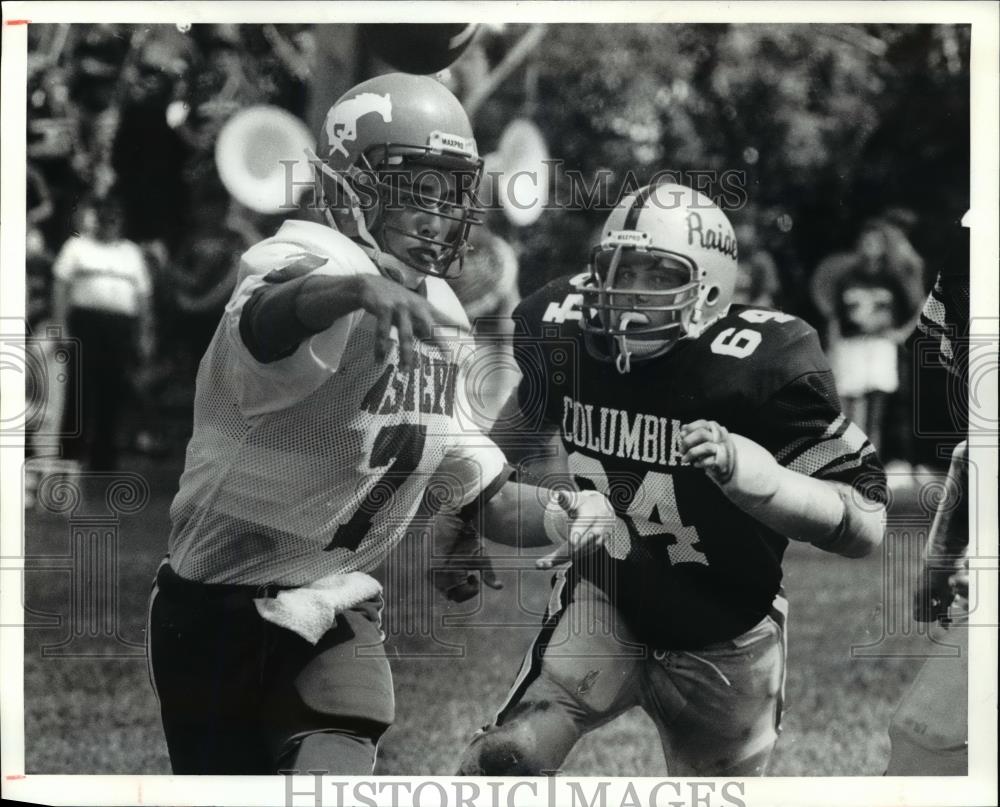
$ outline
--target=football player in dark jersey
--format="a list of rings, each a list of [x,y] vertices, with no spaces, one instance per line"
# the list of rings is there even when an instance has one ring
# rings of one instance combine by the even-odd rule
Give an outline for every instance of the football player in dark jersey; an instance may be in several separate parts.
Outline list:
[[[891,752],[886,775],[965,776],[968,772],[969,573],[968,554],[970,539],[970,494],[966,439],[954,447],[949,470],[924,551],[914,593],[913,618],[920,622],[937,622],[931,633],[933,641],[959,649],[958,655],[928,658],[894,713],[889,729]],[[947,369],[951,389],[945,390],[959,402],[965,400],[969,390],[970,311],[969,230],[961,226],[950,266],[940,272],[920,315],[912,344],[929,348],[919,364],[918,389],[940,389],[941,378],[933,374],[931,357]],[[968,410],[954,412],[956,433],[967,431]]]
[[[614,507],[603,524],[588,517],[589,530],[563,525],[554,507],[551,527],[567,538],[567,546],[539,562],[542,569],[568,558],[558,572],[543,625],[493,723],[478,733],[466,751],[459,772],[468,775],[527,775],[556,771],[581,735],[640,705],[658,726],[669,771],[680,776],[762,776],[779,732],[785,674],[785,614],[781,562],[789,539],[848,557],[866,556],[883,540],[886,477],[866,436],[843,416],[828,365],[814,330],[800,319],[778,311],[730,305],[738,266],[733,226],[709,198],[681,185],[648,186],[624,199],[607,221],[586,273],[552,282],[522,302],[514,316],[525,344],[516,350],[523,379],[493,433],[517,460],[502,431],[505,423],[541,422],[560,434],[576,487],[566,519],[578,505],[592,515],[606,500]]]

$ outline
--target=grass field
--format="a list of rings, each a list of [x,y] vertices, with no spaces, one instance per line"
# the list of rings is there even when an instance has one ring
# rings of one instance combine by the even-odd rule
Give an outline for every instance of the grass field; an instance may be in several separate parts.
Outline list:
[[[26,517],[26,542],[25,721],[27,773],[169,773],[168,760],[142,649],[146,604],[152,575],[165,548],[168,525],[167,511],[180,469],[178,463],[143,463],[133,468],[147,480],[152,494],[146,506],[119,521],[117,562],[104,586],[80,586],[69,559],[72,529],[101,530],[100,523],[86,518],[102,512],[105,481],[84,486],[84,498],[71,517],[35,510]],[[930,519],[909,502],[894,506],[885,553],[853,562],[805,547],[791,546],[785,563],[787,592],[791,603],[787,703],[783,731],[769,772],[775,776],[880,775],[888,758],[887,724],[896,703],[917,671],[929,639],[894,622],[907,598],[902,572]],[[380,744],[379,774],[451,775],[470,733],[488,720],[505,695],[548,596],[548,574],[538,572],[503,571],[504,591],[489,592],[482,604],[450,608],[442,600],[424,612],[401,604],[387,626],[397,697],[397,722]],[[572,775],[660,776],[666,772],[654,726],[637,710],[583,739],[563,768]],[[117,641],[100,636],[115,632],[111,623],[89,624],[89,618],[117,613]],[[405,628],[424,619],[433,625],[433,638]],[[389,608],[411,588],[401,582],[389,591]],[[872,645],[860,658],[851,647]],[[887,619],[891,635],[879,644]],[[80,653],[105,653],[103,657],[76,657]],[[103,531],[113,536],[114,524]]]

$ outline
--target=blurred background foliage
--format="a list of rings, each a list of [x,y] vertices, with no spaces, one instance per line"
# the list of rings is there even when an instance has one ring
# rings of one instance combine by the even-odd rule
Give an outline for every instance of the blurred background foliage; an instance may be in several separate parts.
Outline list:
[[[893,207],[908,210],[912,241],[932,274],[950,254],[948,230],[968,208],[970,27],[933,25],[737,24],[548,24],[539,42],[475,110],[474,123],[482,154],[494,151],[506,124],[516,116],[531,119],[543,133],[552,159],[562,161],[553,190],[556,203],[570,191],[566,171],[576,171],[588,182],[604,171],[608,188],[619,191],[630,170],[640,184],[659,172],[744,172],[748,203],[730,211],[735,224],[755,224],[760,247],[774,254],[785,289],[798,289],[822,257],[851,245],[863,220]],[[96,148],[104,108],[160,106],[153,116],[125,115],[112,162],[161,185],[131,192],[155,212],[169,243],[179,240],[185,218],[195,225],[207,219],[198,209],[200,199],[220,204],[221,189],[210,181],[212,140],[229,113],[255,103],[275,103],[302,117],[316,130],[331,103],[358,80],[393,69],[369,52],[355,25],[210,25],[146,27],[139,57],[128,46],[136,41],[136,25],[64,26],[57,60],[46,60],[59,36],[55,26],[33,26],[28,95],[45,99],[28,112],[41,116],[61,93],[84,119],[77,151]],[[586,243],[607,209],[566,210],[555,204],[534,224],[516,232],[496,215],[489,225],[513,242],[521,260],[521,287],[526,293],[554,275],[578,268],[586,258]],[[452,67],[447,82],[464,101],[472,97],[531,26],[481,25],[476,41]],[[55,194],[81,194],[93,187],[84,156],[75,154],[76,176],[47,162],[43,169]],[[194,104],[190,120],[171,134],[163,120],[163,107],[180,97]],[[68,234],[70,215],[44,225],[56,241]],[[806,300],[792,295],[788,305],[808,315]],[[149,191],[168,194],[159,205],[148,201]],[[159,71],[162,82],[150,84],[149,70]]]
[[[525,117],[538,127],[557,166],[552,179],[552,203],[532,225],[516,226],[497,209],[489,211],[487,226],[510,243],[520,262],[520,293],[527,294],[553,277],[583,268],[593,234],[618,196],[664,170],[697,183],[696,172],[714,172],[745,185],[745,199],[727,210],[752,249],[772,257],[784,308],[820,325],[805,289],[817,264],[832,253],[850,251],[864,222],[891,209],[924,261],[926,288],[951,255],[969,194],[970,28],[958,25],[711,24],[483,25],[472,45],[442,78],[470,108],[481,154],[492,153],[510,121]],[[205,256],[240,252],[240,245],[275,231],[281,216],[260,216],[233,204],[215,172],[214,139],[234,111],[258,104],[283,106],[317,131],[329,106],[354,83],[391,68],[370,51],[357,25],[32,25],[29,30],[28,96],[29,220],[37,229],[39,266],[76,230],[81,198],[115,192],[126,206],[126,236],[147,246],[157,280],[158,313],[165,329],[195,335],[187,365],[196,364],[226,295],[202,295],[208,302],[195,314],[183,296],[192,290],[221,288],[234,263]],[[605,204],[573,209],[574,175],[577,193],[600,178],[609,194]],[[512,57],[532,34],[537,38],[508,71]]]
[[[763,247],[774,253],[792,308],[807,309],[806,300],[793,292],[825,255],[850,247],[863,220],[896,206],[913,212],[911,239],[933,273],[949,255],[949,232],[968,207],[969,163],[969,27],[960,26],[896,25],[550,25],[535,63],[537,87],[532,91],[511,81],[482,108],[475,123],[484,153],[509,117],[527,112],[543,131],[553,158],[589,177],[605,169],[619,186],[631,169],[641,184],[658,171],[745,171],[748,204],[730,212],[735,224],[754,223]],[[526,291],[541,280],[584,263],[586,241],[606,211],[552,210],[521,235],[522,285]],[[512,25],[497,35],[510,42],[521,33]]]

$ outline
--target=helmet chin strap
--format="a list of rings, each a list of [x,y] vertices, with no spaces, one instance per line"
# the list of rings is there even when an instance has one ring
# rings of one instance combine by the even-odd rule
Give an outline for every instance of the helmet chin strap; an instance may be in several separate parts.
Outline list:
[[[621,334],[615,338],[618,344],[618,354],[615,362],[618,372],[623,375],[629,373],[631,369],[631,362],[632,352],[629,340],[625,334]],[[634,322],[648,323],[648,318],[630,311],[621,315],[618,325],[619,329],[625,329]]]
[[[665,352],[676,343],[679,339],[629,339],[627,335],[622,334],[615,337],[618,347],[618,354],[615,361],[616,367],[621,375],[630,372],[633,357],[639,361],[657,356]],[[626,312],[619,318],[619,328],[626,328],[633,323],[640,324],[648,324],[648,318],[643,314],[636,312]]]

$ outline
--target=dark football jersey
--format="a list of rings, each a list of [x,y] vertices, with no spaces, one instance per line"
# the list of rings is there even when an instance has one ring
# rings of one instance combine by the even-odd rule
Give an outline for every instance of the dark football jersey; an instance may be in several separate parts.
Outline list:
[[[968,230],[961,227],[960,245],[949,267],[939,272],[934,285],[924,304],[916,326],[915,337],[928,336],[938,361],[957,377],[962,387],[967,386],[970,307],[970,284]]]
[[[595,489],[607,495],[619,516],[614,535],[601,552],[575,562],[570,577],[586,577],[608,592],[640,639],[657,647],[694,648],[740,635],[766,616],[782,579],[781,560],[788,541],[734,506],[702,470],[682,464],[679,426],[700,418],[713,420],[769,449],[781,464],[802,473],[854,485],[876,500],[885,500],[884,475],[874,450],[862,431],[842,416],[832,376],[814,330],[799,318],[772,310],[735,306],[697,339],[681,341],[663,356],[632,364],[631,373],[620,375],[613,364],[591,356],[579,325],[581,299],[565,277],[552,282],[522,302],[513,315],[522,334],[514,351],[523,375],[518,397],[526,420],[558,426],[571,473],[580,489]]]

